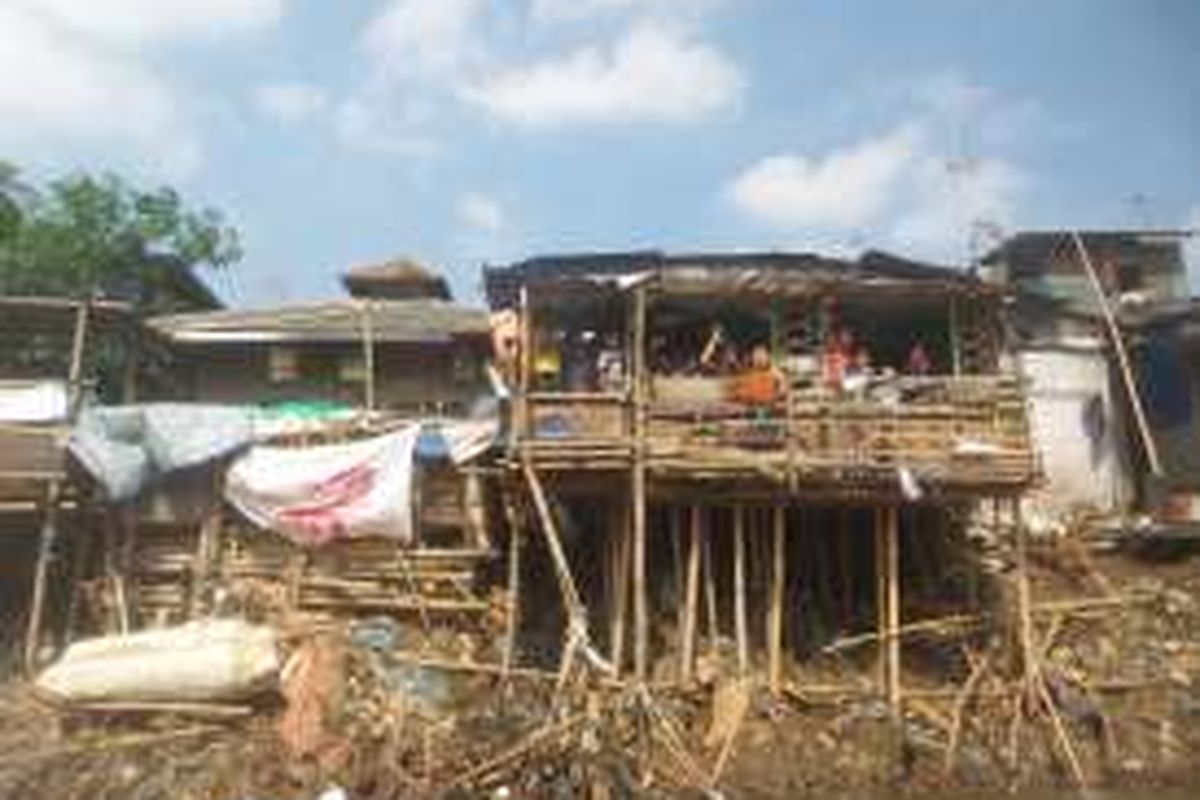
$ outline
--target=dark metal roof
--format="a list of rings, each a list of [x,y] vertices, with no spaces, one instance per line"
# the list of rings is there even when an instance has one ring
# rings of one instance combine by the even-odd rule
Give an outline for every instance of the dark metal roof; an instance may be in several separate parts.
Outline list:
[[[489,319],[486,311],[439,300],[364,300],[342,299],[333,301],[283,306],[256,310],[229,310],[162,316],[149,320],[149,325],[176,343],[212,344],[219,343],[324,342],[360,341],[368,327],[375,342],[437,343],[472,337],[486,337],[489,333]]]
[[[612,278],[647,273],[656,274],[670,281],[673,277],[687,272],[689,279],[702,284],[707,276],[715,284],[727,283],[730,275],[768,275],[776,282],[794,283],[821,280],[849,282],[885,279],[894,282],[933,282],[966,286],[982,286],[981,281],[973,274],[960,269],[907,259],[879,251],[868,251],[856,259],[834,258],[811,253],[749,252],[666,254],[659,251],[631,251],[623,252],[575,254],[536,257],[505,266],[484,267],[484,279],[488,301],[494,308],[515,304],[518,288],[524,284],[546,284],[605,277]]]
[[[394,299],[451,299],[450,289],[445,279],[414,260],[405,258],[398,258],[382,263],[358,266],[347,271],[342,277],[343,284],[352,296]]]

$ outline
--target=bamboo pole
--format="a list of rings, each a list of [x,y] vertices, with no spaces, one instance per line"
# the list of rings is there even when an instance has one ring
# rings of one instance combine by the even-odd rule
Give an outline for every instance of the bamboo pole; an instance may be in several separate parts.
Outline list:
[[[518,338],[519,342],[518,363],[518,379],[519,387],[515,407],[515,428],[514,435],[519,442],[531,434],[529,394],[531,390],[532,382],[533,352],[532,312],[527,285],[521,285],[519,297]]]
[[[1120,329],[1089,254],[1078,231],[1071,231],[1071,239],[1083,265],[1091,286],[1101,310],[1117,359],[1120,372],[1143,444],[1151,471],[1157,477],[1162,477],[1164,473],[1157,446],[1152,434],[1140,394],[1137,388],[1131,363],[1125,347]]]
[[[646,582],[646,482],[644,424],[645,347],[646,290],[644,285],[640,285],[634,290],[632,317],[631,383],[633,407],[633,432],[635,439],[632,470],[633,536],[633,576],[635,631],[635,678],[641,682],[647,677],[649,662],[649,610]]]
[[[778,504],[773,507],[772,528],[772,568],[770,578],[770,588],[771,592],[767,635],[769,664],[768,669],[768,682],[771,692],[776,694],[780,691],[782,672],[782,647],[784,592],[786,579],[785,566],[785,532],[786,520],[784,507]]]
[[[887,624],[888,638],[886,642],[888,667],[888,701],[896,720],[901,719],[902,710],[901,655],[901,638],[898,634],[900,627],[900,542],[897,506],[888,506],[885,510],[885,529],[887,589]]]
[[[745,675],[749,669],[749,650],[746,589],[746,547],[745,536],[746,510],[743,505],[739,504],[733,507],[734,562],[735,633],[737,646],[737,654],[739,673]]]
[[[569,563],[562,545],[541,481],[527,458],[522,467],[541,522],[540,526],[549,551],[564,604],[568,617],[577,622],[586,622],[585,609],[570,569]]]
[[[627,502],[621,501],[614,510],[610,508],[613,528],[615,594],[613,600],[613,617],[610,628],[610,650],[616,678],[620,676],[624,661],[626,621],[628,608],[630,569],[630,510]]]
[[[719,645],[719,625],[714,564],[713,541],[715,526],[715,512],[710,512],[708,527],[702,531],[702,568],[709,646],[711,652],[717,653]]]
[[[700,507],[692,506],[689,511],[689,529],[684,608],[681,633],[681,650],[680,675],[683,683],[689,683],[693,677],[698,615],[698,603],[701,555]]]
[[[886,697],[889,685],[887,640],[890,638],[887,617],[887,604],[886,553],[884,511],[882,507],[875,507],[872,513],[873,529],[873,555],[874,563],[876,628],[878,639],[877,663],[879,692]]]
[[[519,518],[510,495],[506,492],[504,498],[504,512],[510,535],[507,577],[507,590],[508,598],[505,623],[506,627],[502,655],[502,666],[503,682],[506,686],[515,658],[517,633],[519,628],[522,531]]]
[[[28,673],[32,674],[37,665],[37,653],[40,640],[46,593],[46,587],[49,565],[57,538],[57,522],[61,485],[59,480],[53,478],[46,486],[45,506],[42,527],[40,532],[38,554],[35,569],[34,583],[24,651],[24,664]]]
[[[373,412],[376,407],[375,362],[375,345],[373,328],[372,307],[370,299],[364,299],[359,302],[364,368],[364,377],[365,405],[368,412]]]

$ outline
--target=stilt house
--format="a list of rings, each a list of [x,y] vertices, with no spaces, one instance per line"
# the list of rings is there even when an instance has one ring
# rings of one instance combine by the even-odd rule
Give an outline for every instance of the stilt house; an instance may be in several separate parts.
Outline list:
[[[1022,387],[1004,357],[1003,290],[963,272],[869,252],[856,261],[785,253],[673,255],[637,252],[538,258],[484,270],[502,368],[514,389],[509,467],[543,528],[552,531],[555,574],[573,573],[575,599],[588,609],[586,627],[619,672],[689,681],[706,655],[728,655],[741,671],[758,671],[778,687],[792,664],[839,632],[875,630],[887,645],[884,662],[889,696],[900,692],[900,652],[894,631],[933,584],[956,596],[955,551],[961,549],[962,519],[983,502],[1016,499],[1035,479]],[[907,591],[927,571],[920,591]]]

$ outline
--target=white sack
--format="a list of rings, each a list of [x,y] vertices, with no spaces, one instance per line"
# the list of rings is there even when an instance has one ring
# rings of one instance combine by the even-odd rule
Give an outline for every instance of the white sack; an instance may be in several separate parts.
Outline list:
[[[279,532],[300,544],[318,545],[334,539],[361,536],[379,536],[411,541],[413,529],[411,494],[414,450],[421,427],[415,424],[386,435],[344,444],[297,448],[256,446],[236,461],[227,472],[225,493],[228,500],[256,525]]]
[[[279,667],[273,630],[236,620],[195,621],[179,627],[82,641],[69,647],[61,658],[37,677],[36,688],[68,702],[196,702],[235,699],[270,686],[276,678]]]

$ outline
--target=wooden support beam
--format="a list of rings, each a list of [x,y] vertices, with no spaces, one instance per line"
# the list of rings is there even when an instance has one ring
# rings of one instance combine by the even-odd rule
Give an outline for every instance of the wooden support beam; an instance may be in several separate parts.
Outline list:
[[[526,460],[523,465],[524,474],[541,523],[540,527],[553,565],[567,615],[573,621],[587,622],[584,605],[570,569],[569,563],[561,542],[541,481],[530,462]]]
[[[689,530],[684,604],[681,633],[680,664],[680,675],[682,683],[689,684],[693,677],[695,660],[701,557],[701,509],[697,506],[692,506],[689,511]]]
[[[886,551],[886,527],[883,507],[875,507],[872,512],[873,534],[873,547],[875,594],[876,631],[878,644],[877,664],[879,693],[886,696],[889,684],[887,643],[889,638],[887,600],[888,602]]]
[[[27,672],[32,675],[37,666],[49,568],[58,534],[57,526],[61,488],[60,482],[55,478],[47,483],[43,514],[43,522],[40,533],[37,559],[35,569],[31,603],[24,648],[24,665]]]
[[[710,652],[717,654],[719,647],[719,626],[714,557],[715,511],[709,511],[708,524],[702,531],[702,570],[706,613],[707,629]]]
[[[772,693],[779,693],[782,683],[782,642],[785,586],[786,582],[785,546],[786,542],[786,523],[785,508],[777,503],[772,509],[772,566],[770,574],[770,598],[767,625],[768,661],[768,685]]]
[[[740,504],[733,506],[734,588],[735,635],[736,639],[739,674],[746,675],[749,670],[749,648],[746,585],[746,543],[745,538],[746,508]]]
[[[647,477],[645,459],[645,413],[646,287],[640,283],[634,290],[629,326],[631,334],[630,385],[632,420],[634,443],[632,474],[633,577],[635,638],[634,644],[635,678],[642,682],[648,677],[649,661],[649,607],[646,582],[647,555],[646,550],[646,527]]]
[[[901,645],[899,633],[901,622],[900,593],[900,546],[899,513],[897,506],[888,506],[884,508],[885,530],[885,562],[887,582],[887,640],[888,684],[887,691],[888,701],[894,716],[898,720],[902,718]]]
[[[610,626],[610,657],[614,667],[616,677],[620,676],[623,666],[625,649],[627,609],[628,605],[630,573],[630,511],[628,503],[623,499],[614,507],[610,507],[610,523],[612,527],[614,594],[612,598],[612,620]]]
[[[502,671],[504,683],[507,684],[516,657],[517,637],[520,623],[521,563],[523,532],[518,513],[510,493],[505,490],[504,499],[504,509],[505,519],[509,532],[509,554],[507,574],[507,603],[502,658]]]
[[[1136,381],[1120,328],[1088,251],[1079,233],[1072,230],[1071,239],[1081,261],[1099,305],[1117,359],[1119,370],[1135,419],[1151,472],[1157,477],[1162,477],[1164,472],[1156,442],[1154,438]]]

